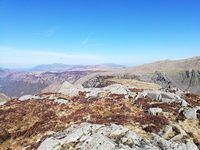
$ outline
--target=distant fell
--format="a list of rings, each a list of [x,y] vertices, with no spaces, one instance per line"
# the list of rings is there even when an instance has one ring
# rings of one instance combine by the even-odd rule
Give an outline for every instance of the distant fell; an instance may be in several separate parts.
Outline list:
[[[77,70],[75,71],[91,70],[105,70],[120,69],[125,68],[125,66],[116,64],[109,63],[93,65],[70,65],[59,63],[55,63],[53,64],[49,64],[39,65],[32,68],[31,71],[56,71],[54,72],[59,71],[73,71]]]
[[[196,70],[200,70],[200,56],[196,56],[198,57],[187,58],[189,59],[173,60],[168,60],[158,61],[151,63],[146,64],[133,67],[130,67],[126,69],[125,68],[125,72],[137,73],[141,74],[152,73],[156,71],[170,72],[175,71],[192,70],[190,69]]]

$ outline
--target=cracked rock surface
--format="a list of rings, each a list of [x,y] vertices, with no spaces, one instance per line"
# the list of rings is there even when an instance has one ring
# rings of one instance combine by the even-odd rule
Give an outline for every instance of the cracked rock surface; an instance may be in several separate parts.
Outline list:
[[[72,149],[93,150],[101,150],[108,149],[106,150],[125,149],[147,149],[156,149],[154,150],[160,149],[154,145],[147,140],[139,136],[135,133],[124,127],[120,125],[112,124],[110,126],[100,125],[87,123],[83,123],[81,124],[72,126],[62,132],[53,135],[44,140],[38,148],[38,150],[53,150],[62,148],[65,149]]]

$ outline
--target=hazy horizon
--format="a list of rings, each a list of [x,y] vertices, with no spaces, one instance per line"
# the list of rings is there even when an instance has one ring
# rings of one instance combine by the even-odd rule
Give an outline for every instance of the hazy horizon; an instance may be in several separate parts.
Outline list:
[[[115,1],[109,0],[88,0],[84,1],[78,0],[68,1],[60,0],[56,1],[24,0],[20,1],[8,0],[0,0],[0,67],[9,68],[29,68],[37,65],[46,64],[60,63],[72,65],[92,65],[110,63],[131,66],[167,59],[180,59],[200,56],[200,2],[197,0],[172,0],[164,1],[154,0],[150,1],[146,0],[137,1],[129,0],[124,1],[120,0]]]
[[[6,69],[22,71],[29,71],[33,69],[33,70],[37,68],[38,67],[45,66],[45,67],[53,65],[52,66],[56,67],[54,65],[66,65],[65,68],[68,64],[68,66],[75,67],[81,66],[85,67],[88,66],[92,66],[90,67],[97,65],[117,65],[119,68],[119,66],[128,68],[129,67],[134,67],[147,64],[154,63],[162,61],[177,61],[185,59],[189,59],[197,57],[200,57],[200,56],[194,56],[192,57],[183,58],[175,59],[163,59],[157,60],[146,62],[135,64],[124,64],[108,63],[110,62],[106,63],[86,64],[73,64],[61,63],[55,62],[51,63],[35,64],[30,65],[26,66],[25,65],[21,66],[9,66],[5,67],[7,66],[1,66],[0,64],[0,69]]]

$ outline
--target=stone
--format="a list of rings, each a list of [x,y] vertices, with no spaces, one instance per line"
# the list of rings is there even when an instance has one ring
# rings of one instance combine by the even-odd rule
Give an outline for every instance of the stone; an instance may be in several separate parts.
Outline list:
[[[48,97],[48,99],[53,100],[57,98],[58,97],[56,97],[52,95]]]
[[[98,97],[99,93],[103,92],[102,89],[98,88],[93,88],[95,89],[86,89],[87,94],[86,95],[87,98],[91,98],[92,97],[93,98],[94,96],[94,98],[97,97]]]
[[[137,99],[145,97],[147,97],[153,100],[160,100],[160,92],[158,91],[148,90],[144,90],[144,91],[139,93],[136,98]]]
[[[83,86],[81,85],[73,85],[67,81],[63,83],[59,91],[60,92],[63,94],[73,97],[73,96],[77,96],[79,93],[80,92],[86,92],[86,98],[97,98],[102,93],[106,93],[106,95],[113,94],[124,95],[127,99],[130,96],[135,97],[136,95],[135,93],[131,92],[127,86],[119,84],[114,84],[101,88],[83,88]]]
[[[38,150],[55,150],[56,148],[58,149],[64,144],[69,144],[69,145],[74,142],[77,142],[84,134],[86,135],[91,131],[91,127],[90,124],[86,123],[83,123],[79,126],[72,126],[69,128],[61,132],[59,132],[44,140],[40,146],[39,145]]]
[[[122,127],[124,126],[113,124],[112,123],[110,127],[111,129],[109,136],[109,137],[118,138],[124,136],[128,130],[129,129]]]
[[[75,86],[67,81],[65,81],[61,86],[60,90],[68,89],[72,87],[73,87]]]
[[[160,94],[162,99],[174,99],[174,94],[169,93],[165,92],[161,92]]]
[[[187,135],[185,131],[177,124],[173,124],[165,126],[165,128],[158,134],[162,137],[166,139],[170,139],[169,140],[170,141],[178,141],[178,142],[182,140],[184,138],[182,137],[187,137]],[[169,134],[173,133],[174,130],[174,133],[179,133],[175,135],[172,137],[169,136],[171,135]],[[168,138],[170,137],[170,138],[171,139]]]
[[[66,104],[70,102],[68,100],[59,98],[60,99],[55,99],[54,102],[61,104]]]
[[[160,101],[166,103],[178,102],[179,103],[184,107],[186,107],[188,104],[184,99],[180,98],[180,96],[173,93],[166,92],[162,91],[152,90],[146,90],[138,94],[138,97],[137,95],[136,99],[140,98],[147,97],[153,100]]]
[[[125,144],[131,145],[135,144],[138,145],[140,143],[141,139],[138,135],[133,132],[129,132],[131,131],[127,132],[127,133],[122,139],[122,143]]]
[[[186,145],[187,149],[188,150],[198,150],[197,144],[196,146],[193,141],[187,141]]]
[[[21,101],[23,101],[31,99],[41,99],[41,97],[39,96],[29,95],[26,95],[22,96],[18,99]]]
[[[62,143],[61,140],[57,140],[52,137],[48,137],[50,138],[45,139],[38,148],[37,150],[52,150],[59,149],[60,148]]]
[[[59,91],[57,91],[63,94],[67,95],[71,97],[76,96],[79,94],[79,91],[83,91],[83,87],[80,85],[74,85],[70,83],[67,81],[65,81],[62,85]]]
[[[101,134],[96,134],[92,136],[84,142],[81,148],[83,150],[106,150],[104,149],[109,150],[114,150],[116,149],[115,144],[114,142],[107,137]]]
[[[170,125],[166,125],[159,133],[160,136],[166,139],[170,136],[169,135],[173,132],[173,127]]]
[[[181,106],[183,107],[187,107],[188,105],[188,103],[183,99],[179,99],[181,102]]]
[[[149,108],[148,111],[149,114],[153,115],[157,115],[157,114],[162,112],[162,108]]]
[[[94,150],[102,150],[107,149],[105,150],[125,149],[129,150],[130,149],[141,149],[148,150],[152,149],[159,150],[157,149],[159,148],[152,144],[147,140],[143,138],[142,138],[135,133],[124,127],[120,125],[112,124],[109,126],[94,124],[86,123],[82,123],[79,125],[73,125],[65,130],[61,132],[56,133],[44,140],[38,148],[38,150],[51,150],[60,149],[61,147],[65,149],[74,149],[89,150],[87,149]]]
[[[200,111],[200,107],[199,106],[194,108],[189,108],[189,109],[184,111],[183,113],[186,118],[189,119],[197,119],[197,112]]]
[[[120,144],[119,146],[119,150],[134,150],[132,148],[127,145]]]
[[[89,88],[93,88],[100,87],[102,82],[105,80],[103,76],[98,76],[94,77],[86,81],[82,84],[84,86],[82,87]]]
[[[125,87],[125,86],[118,84],[115,84],[111,85],[107,87],[103,88],[112,94],[122,94],[127,95],[128,93],[128,88]]]
[[[157,144],[161,149],[166,150],[190,150],[192,147],[192,150],[198,150],[198,148],[194,143],[193,141],[180,142],[176,142],[170,141],[167,140],[162,137],[159,136],[159,135],[152,133],[154,142],[157,143]]]
[[[149,150],[153,149],[155,150],[159,150],[158,147],[157,147],[149,142],[149,141],[143,138],[142,138],[135,133],[131,131],[128,131],[126,135],[123,137],[126,137],[128,139],[128,143],[126,144],[131,145],[132,148],[134,149],[143,150],[141,149],[145,150]]]
[[[161,99],[160,94],[160,92],[156,91],[150,91],[152,92],[148,91],[150,92],[144,93],[145,95],[146,96],[153,100],[160,100]]]
[[[8,102],[6,101],[2,102],[0,102],[0,105],[3,105]]]

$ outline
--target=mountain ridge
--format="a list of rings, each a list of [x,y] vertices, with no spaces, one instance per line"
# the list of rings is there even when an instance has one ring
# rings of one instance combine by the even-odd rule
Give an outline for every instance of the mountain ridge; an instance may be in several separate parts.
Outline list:
[[[49,64],[39,65],[34,67],[29,70],[34,71],[67,71],[84,70],[103,70],[116,69],[123,68],[126,66],[117,64],[109,63],[100,64],[92,65],[69,65],[61,63],[52,63],[54,64]]]
[[[172,60],[166,59],[168,60],[165,60],[157,61],[149,63],[136,66],[132,67],[125,68],[123,71],[134,73],[151,73],[159,70],[160,71],[178,70],[192,69],[196,70],[200,70],[200,56],[196,56],[194,57],[182,59]]]
[[[10,97],[20,96],[26,94],[36,94],[41,91],[49,92],[47,91],[55,92],[61,86],[63,82],[67,81],[78,84],[83,84],[93,78],[92,83],[99,80],[94,77],[101,76],[105,76],[110,75],[115,77],[113,78],[125,78],[130,79],[134,79],[143,81],[148,82],[152,82],[161,85],[162,87],[173,86],[177,87],[185,91],[190,91],[197,94],[200,94],[200,56],[191,58],[178,60],[168,60],[158,61],[151,63],[133,67],[128,67],[124,68],[120,65],[110,64],[90,65],[86,66],[76,66],[73,68],[69,69],[69,65],[61,64],[58,63],[53,65],[54,66],[67,66],[69,71],[31,71],[27,72],[21,71],[11,71],[7,69],[0,69],[0,92],[4,93]],[[52,69],[52,65],[46,67],[50,67]],[[113,82],[112,80],[107,82]]]

